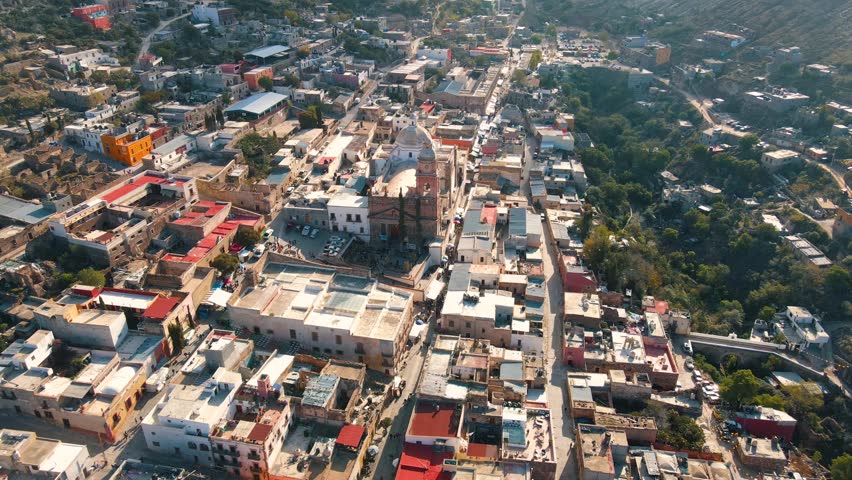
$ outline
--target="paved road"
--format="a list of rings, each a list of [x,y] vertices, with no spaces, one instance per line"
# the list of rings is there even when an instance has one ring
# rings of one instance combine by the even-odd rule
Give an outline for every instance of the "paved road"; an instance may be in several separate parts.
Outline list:
[[[186,13],[161,22],[157,27],[144,38],[140,48],[140,51],[137,57],[137,63],[141,57],[147,54],[152,40],[154,35],[161,30],[167,27],[177,20],[184,18],[190,15],[190,13]]]

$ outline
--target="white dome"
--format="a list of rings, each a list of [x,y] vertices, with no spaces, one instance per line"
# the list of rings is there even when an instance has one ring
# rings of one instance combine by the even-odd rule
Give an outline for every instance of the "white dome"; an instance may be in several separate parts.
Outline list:
[[[400,131],[395,141],[395,145],[405,148],[415,149],[427,146],[432,147],[432,137],[425,128],[415,125],[411,125]]]

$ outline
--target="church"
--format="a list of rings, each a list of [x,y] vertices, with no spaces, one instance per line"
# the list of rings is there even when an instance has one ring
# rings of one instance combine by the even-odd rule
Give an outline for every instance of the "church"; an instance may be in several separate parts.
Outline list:
[[[458,152],[455,146],[442,146],[434,141],[426,129],[418,125],[415,117],[413,123],[399,132],[393,145],[382,145],[370,160],[371,180],[369,214],[372,243],[379,245],[405,243],[415,248],[443,235],[452,218],[454,201],[463,179],[463,165],[459,165]]]

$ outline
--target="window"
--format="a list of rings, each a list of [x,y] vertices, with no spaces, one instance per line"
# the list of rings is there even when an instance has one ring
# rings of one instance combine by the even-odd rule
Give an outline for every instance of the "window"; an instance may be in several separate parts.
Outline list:
[[[460,258],[460,262],[464,263],[465,261],[465,257],[463,254]]]
[[[346,221],[348,222],[352,222],[352,214],[348,213],[346,216]]]
[[[180,454],[180,448],[178,447],[174,447],[175,454]]]
[[[472,327],[472,323],[470,322],[466,322],[466,328],[468,328],[468,329]]]
[[[361,216],[360,214],[356,214],[356,222],[361,222],[362,220],[361,221]]]
[[[335,219],[336,221],[336,215],[333,211],[331,214],[330,212],[330,220],[334,221]]]
[[[484,257],[480,257],[480,262],[483,263],[484,263]]]
[[[267,334],[272,335],[274,334],[274,331],[271,329],[267,329],[266,332]]]
[[[324,352],[327,354],[331,354],[332,350],[330,348],[326,348],[325,350],[324,348]]]
[[[338,355],[342,355],[345,353],[341,350],[337,350],[334,352]]]
[[[335,337],[335,341],[337,345],[341,345],[342,343],[342,337],[340,335],[336,335]]]
[[[195,450],[198,448],[196,443],[189,441],[188,444],[189,449],[194,450]]]
[[[409,152],[408,156],[409,158],[413,158],[413,153],[411,152]]]
[[[202,443],[202,444],[199,445],[200,450],[203,451],[209,451],[210,449],[207,445]]]
[[[455,328],[455,324],[453,320],[450,320],[449,323],[449,327],[453,328],[454,326]]]
[[[290,337],[291,339],[295,339],[297,338],[296,331],[295,329],[290,329]]]
[[[315,342],[318,341],[318,334],[317,332],[312,332],[311,334],[312,338],[313,339],[311,340]]]
[[[152,441],[153,446],[158,447],[160,446],[160,443],[158,441],[154,441],[153,443]]]

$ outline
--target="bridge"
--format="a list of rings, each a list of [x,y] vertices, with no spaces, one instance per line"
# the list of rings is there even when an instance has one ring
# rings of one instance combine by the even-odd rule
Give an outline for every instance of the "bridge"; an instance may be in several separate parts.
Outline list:
[[[846,396],[852,398],[852,391],[835,375],[826,372],[825,368],[830,366],[827,362],[819,369],[806,364],[798,356],[788,352],[786,345],[760,341],[700,333],[691,333],[682,337],[690,342],[694,352],[701,353],[718,364],[726,354],[734,353],[746,361],[762,361],[770,355],[778,357],[786,367],[808,379],[829,383],[841,391]]]

